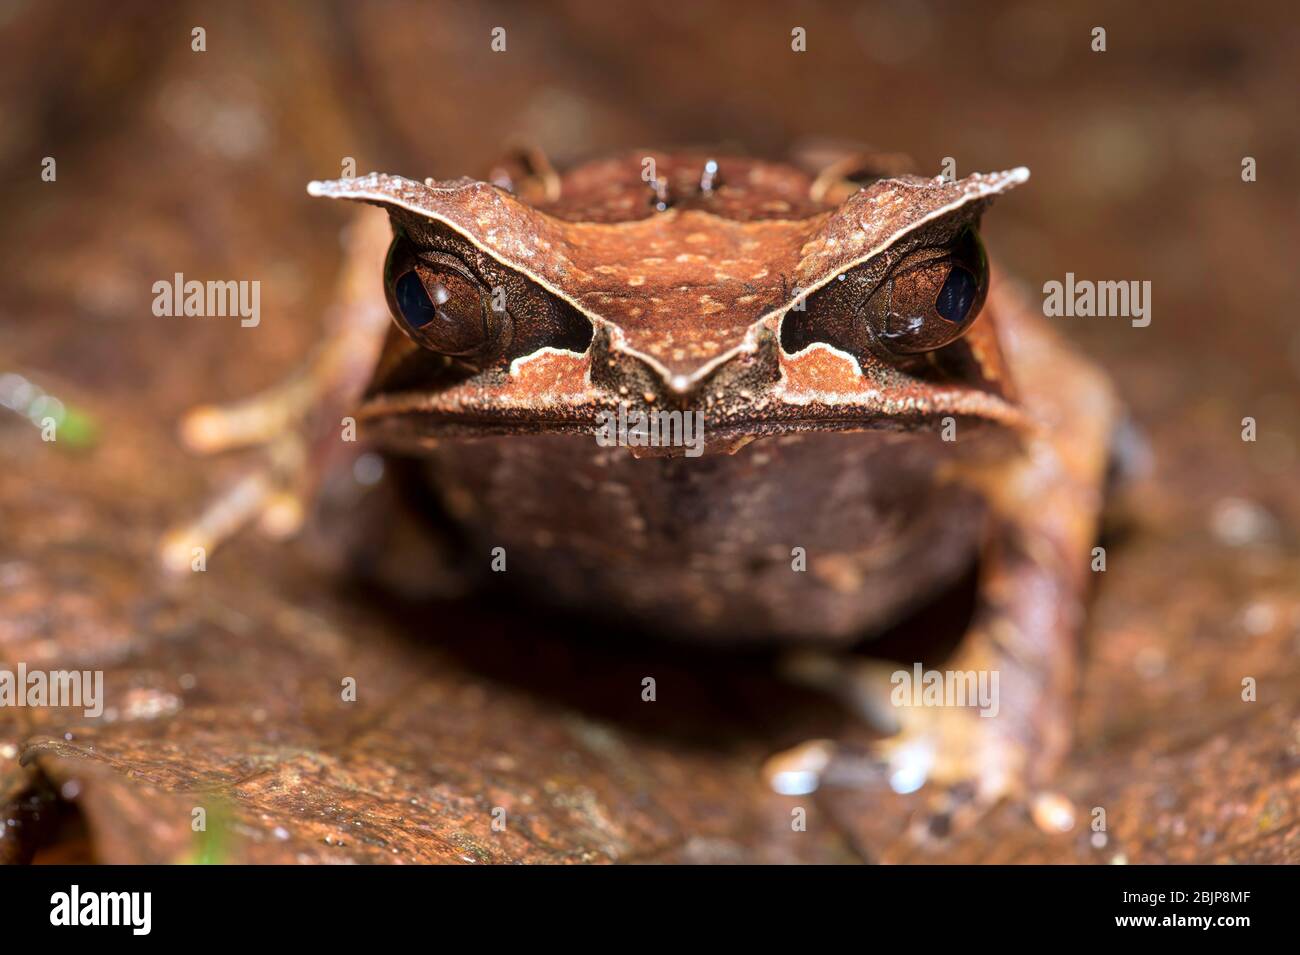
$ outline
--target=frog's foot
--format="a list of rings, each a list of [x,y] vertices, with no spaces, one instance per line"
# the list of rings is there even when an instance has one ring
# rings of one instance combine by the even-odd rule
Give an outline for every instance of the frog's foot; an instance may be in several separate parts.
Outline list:
[[[469,577],[456,566],[453,542],[429,528],[419,514],[407,510],[397,483],[388,479],[386,463],[353,435],[356,427],[345,402],[362,380],[353,374],[362,364],[336,365],[327,354],[279,386],[234,405],[197,407],[181,421],[181,441],[196,454],[211,454],[237,448],[257,447],[262,459],[210,502],[196,518],[170,530],[160,542],[159,555],[164,571],[177,576],[204,567],[208,556],[251,524],[278,541],[304,532],[310,562],[324,571],[377,582],[391,592],[422,599],[459,597],[469,585]]]
[[[893,707],[894,733],[867,746],[867,759],[881,767],[890,790],[901,795],[918,792],[926,807],[914,817],[908,834],[916,843],[931,843],[972,829],[988,811],[1004,800],[1024,801],[1029,786],[1031,757],[1021,729],[998,722],[1006,717],[998,711],[997,684],[988,672],[965,670],[956,662],[951,669],[932,670],[925,682],[947,689],[959,684],[975,689],[975,699],[959,705],[926,704],[926,686],[914,683],[915,672],[898,669],[893,691],[909,690],[907,703]]]
[[[906,834],[915,845],[932,845],[973,830],[989,811],[1006,800],[1025,809],[1038,828],[1049,835],[1073,830],[1076,812],[1070,801],[1049,786],[1060,762],[1059,754],[1036,746],[1033,735],[1046,729],[1065,739],[1070,731],[1064,715],[1036,718],[1041,722],[1033,727],[997,723],[1002,715],[981,716],[982,711],[961,707],[899,707],[899,732],[870,746],[870,757],[884,767],[890,788],[901,795],[914,791],[924,794],[924,809],[914,816]]]
[[[1001,671],[987,669],[985,638],[978,632],[967,636],[973,655],[966,653],[936,669],[874,661],[847,662],[829,655],[804,655],[792,661],[791,676],[833,694],[879,737],[864,745],[831,745],[818,775],[827,786],[885,787],[902,797],[917,793],[925,807],[915,815],[907,833],[917,843],[933,843],[972,829],[990,809],[1004,800],[1026,800],[1034,780],[1050,778],[1052,769],[1032,751],[1033,728],[1017,721],[1024,715],[1002,709]]]
[[[263,532],[277,539],[293,536],[302,526],[313,483],[308,440],[304,423],[313,392],[304,374],[277,388],[240,403],[227,406],[204,406],[194,409],[181,422],[181,438],[187,449],[202,455],[234,448],[260,444],[265,458],[218,495],[193,519],[168,531],[160,542],[159,556],[165,571],[181,574],[251,523],[257,523]]]

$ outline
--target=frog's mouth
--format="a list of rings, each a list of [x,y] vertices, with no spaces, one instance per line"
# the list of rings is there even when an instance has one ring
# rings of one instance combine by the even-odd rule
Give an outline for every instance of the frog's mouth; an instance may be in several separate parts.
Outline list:
[[[772,339],[720,366],[709,377],[680,390],[633,356],[590,348],[582,353],[547,347],[510,363],[508,370],[473,372],[414,353],[382,369],[357,415],[368,435],[391,450],[419,450],[443,441],[527,434],[579,435],[628,447],[636,454],[655,455],[731,452],[758,438],[822,431],[962,432],[990,427],[1019,433],[1029,426],[1024,412],[998,383],[971,376],[969,367],[946,368],[931,364],[905,372],[891,366],[863,367],[854,357],[819,343],[788,355]]]

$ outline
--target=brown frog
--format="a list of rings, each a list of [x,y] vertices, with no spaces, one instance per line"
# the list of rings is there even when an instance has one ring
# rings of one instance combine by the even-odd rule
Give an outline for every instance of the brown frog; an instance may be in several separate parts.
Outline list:
[[[991,274],[977,228],[991,200],[1029,178],[1024,168],[952,181],[897,173],[893,158],[846,154],[818,169],[700,153],[627,153],[556,173],[539,154],[520,153],[483,180],[417,181],[382,174],[309,185],[310,194],[370,203],[386,209],[392,228],[360,225],[341,290],[342,318],[305,374],[236,408],[201,408],[186,421],[184,437],[198,451],[265,442],[275,462],[169,540],[170,555],[215,542],[257,514],[272,528],[294,529],[332,461],[351,460],[350,423],[382,450],[420,461],[428,488],[465,549],[444,545],[414,564],[425,583],[460,580],[503,568],[522,599],[615,617],[691,640],[719,643],[779,642],[820,652],[846,647],[878,632],[978,568],[978,608],[948,669],[999,674],[997,716],[984,719],[974,707],[904,705],[891,710],[892,735],[877,748],[884,764],[982,804],[1045,782],[1067,748],[1075,646],[1117,406],[1105,377],[1066,346],[1010,284]],[[857,693],[822,657],[802,660],[797,672]],[[635,428],[614,442],[593,440],[608,424],[661,421],[660,441]]]

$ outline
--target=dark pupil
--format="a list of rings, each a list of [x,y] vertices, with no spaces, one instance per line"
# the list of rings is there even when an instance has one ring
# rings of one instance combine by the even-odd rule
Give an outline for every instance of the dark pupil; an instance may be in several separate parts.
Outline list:
[[[437,311],[427,292],[421,279],[415,271],[410,271],[399,278],[395,286],[396,300],[403,317],[413,329],[418,329],[437,318]]]
[[[963,267],[953,267],[950,272],[936,299],[935,310],[942,318],[955,324],[961,324],[968,313],[977,295],[978,287],[975,277]]]
[[[413,268],[399,277],[394,284],[394,299],[403,324],[422,346],[447,355],[467,355],[477,352],[485,345],[487,333],[480,288],[466,277],[447,271],[430,272],[424,276]]]

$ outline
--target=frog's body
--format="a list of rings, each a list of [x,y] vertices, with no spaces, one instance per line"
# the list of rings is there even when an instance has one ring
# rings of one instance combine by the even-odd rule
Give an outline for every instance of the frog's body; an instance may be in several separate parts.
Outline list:
[[[842,645],[863,639],[962,574],[975,560],[986,514],[979,496],[935,481],[942,456],[937,437],[874,433],[849,435],[815,433],[772,437],[731,455],[633,457],[626,448],[598,448],[589,437],[541,436],[487,438],[431,452],[430,479],[471,542],[470,553],[488,555],[499,545],[509,556],[509,571],[533,598],[608,617],[624,616],[642,629],[713,642],[791,641]]]
[[[1104,378],[1066,348],[1005,284],[991,283],[974,229],[991,198],[1028,178],[1025,170],[962,179],[880,178],[863,188],[841,175],[852,163],[816,177],[791,166],[692,154],[636,154],[590,163],[560,177],[539,163],[501,170],[489,182],[424,183],[381,175],[312,185],[312,193],[375,203],[389,211],[396,239],[388,257],[386,295],[397,322],[382,332],[372,293],[350,280],[345,296],[357,318],[326,347],[314,373],[326,412],[301,415],[317,446],[337,444],[338,413],[353,413],[371,439],[392,452],[425,459],[428,481],[469,547],[449,570],[487,569],[494,556],[508,561],[508,579],[537,600],[631,618],[644,627],[702,639],[844,644],[871,634],[957,579],[983,556],[980,612],[955,665],[1001,671],[1003,718],[982,722],[972,711],[912,708],[902,720],[901,744],[930,740],[938,779],[978,778],[985,793],[1001,792],[1024,774],[1046,772],[1065,748],[1072,653],[1115,406]],[[603,447],[592,435],[620,412],[700,414],[702,449]],[[230,423],[212,411],[191,434],[217,434]]]

